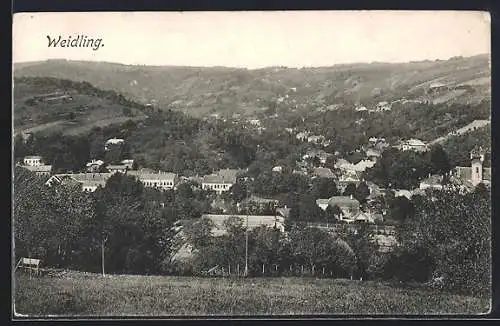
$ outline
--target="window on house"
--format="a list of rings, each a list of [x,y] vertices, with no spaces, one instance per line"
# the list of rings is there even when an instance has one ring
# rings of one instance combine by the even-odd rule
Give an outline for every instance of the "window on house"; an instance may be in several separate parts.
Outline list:
[[[479,171],[479,167],[476,167],[476,174],[477,174],[481,173]]]

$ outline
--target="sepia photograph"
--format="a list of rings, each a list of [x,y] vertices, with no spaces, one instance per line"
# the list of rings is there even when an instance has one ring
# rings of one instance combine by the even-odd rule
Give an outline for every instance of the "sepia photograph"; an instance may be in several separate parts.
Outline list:
[[[140,318],[298,318],[344,318],[355,316],[482,316],[492,310],[491,107],[491,14],[479,11],[285,11],[165,12],[34,12],[13,14],[12,55],[12,292],[12,319],[136,317]]]

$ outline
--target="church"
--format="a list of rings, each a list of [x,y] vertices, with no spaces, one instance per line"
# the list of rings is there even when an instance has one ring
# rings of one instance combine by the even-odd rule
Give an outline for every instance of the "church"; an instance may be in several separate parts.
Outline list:
[[[470,152],[471,166],[469,167],[455,167],[452,175],[456,181],[458,181],[463,185],[468,188],[475,188],[479,184],[483,184],[489,186],[491,181],[491,168],[487,168],[483,166],[484,162],[485,152],[482,148],[477,146]]]

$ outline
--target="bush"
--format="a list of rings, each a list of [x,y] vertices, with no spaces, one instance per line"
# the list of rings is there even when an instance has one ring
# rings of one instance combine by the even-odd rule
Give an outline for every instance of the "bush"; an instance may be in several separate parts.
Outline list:
[[[430,279],[435,267],[434,259],[427,249],[420,245],[408,248],[398,248],[393,252],[389,256],[383,267],[383,278],[387,280],[395,280],[405,282],[417,281],[418,282],[424,282]]]

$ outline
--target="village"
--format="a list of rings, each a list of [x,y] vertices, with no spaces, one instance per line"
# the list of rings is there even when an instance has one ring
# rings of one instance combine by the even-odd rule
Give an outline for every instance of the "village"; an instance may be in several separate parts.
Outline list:
[[[308,222],[307,226],[333,231],[341,224],[356,225],[362,224],[370,225],[375,232],[374,239],[381,251],[390,251],[396,244],[394,224],[386,220],[387,208],[376,203],[390,191],[393,197],[403,197],[409,200],[415,195],[425,196],[430,191],[438,191],[454,188],[464,192],[473,190],[478,184],[489,185],[491,177],[491,168],[483,167],[484,151],[479,146],[470,153],[470,166],[458,166],[451,169],[447,175],[429,175],[421,180],[419,186],[413,189],[384,188],[370,181],[364,179],[365,172],[376,164],[385,149],[393,148],[399,151],[412,151],[418,153],[424,153],[430,150],[430,145],[418,139],[402,140],[395,144],[388,144],[384,138],[372,137],[363,149],[365,156],[355,164],[339,156],[339,153],[329,153],[320,148],[328,146],[328,140],[323,136],[288,128],[286,132],[295,133],[296,140],[313,144],[316,148],[307,151],[296,164],[296,168],[290,173],[308,176],[313,180],[328,180],[333,182],[337,195],[326,198],[315,198],[316,205],[322,210],[327,217],[325,222]],[[132,158],[123,159],[118,163],[108,164],[98,157],[86,163],[86,171],[53,174],[51,165],[45,164],[42,156],[26,156],[18,165],[46,179],[45,184],[50,187],[58,184],[78,186],[81,191],[90,193],[105,187],[109,178],[116,173],[134,177],[146,187],[154,188],[162,191],[175,190],[184,183],[190,183],[215,194],[211,206],[214,210],[205,212],[201,217],[211,220],[214,224],[213,234],[217,236],[225,233],[225,221],[233,217],[241,218],[248,230],[261,226],[267,226],[285,232],[285,220],[289,217],[291,209],[275,198],[264,198],[247,190],[243,199],[232,208],[226,194],[230,193],[236,183],[248,181],[246,174],[247,169],[221,169],[208,175],[189,177],[166,171],[156,171],[146,168],[139,168]],[[110,138],[103,145],[106,152],[123,146],[125,139]],[[363,199],[355,198],[354,194],[361,184],[367,187],[368,192]],[[184,245],[178,252],[177,257],[190,254],[189,245]],[[284,167],[278,165],[273,167],[271,173],[276,174],[285,173]],[[175,225],[177,229],[182,228],[183,221],[179,220]],[[332,168],[327,167],[334,157],[337,157]],[[333,220],[327,220],[331,211],[335,212]]]

